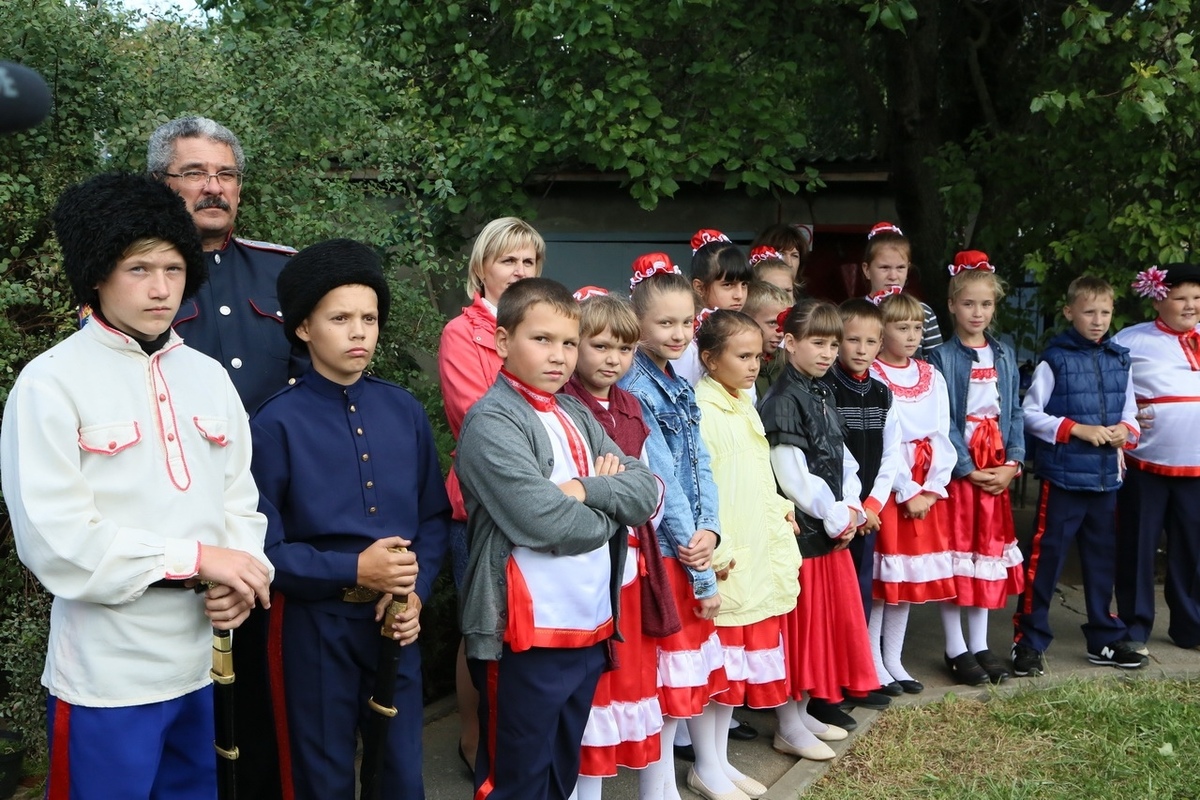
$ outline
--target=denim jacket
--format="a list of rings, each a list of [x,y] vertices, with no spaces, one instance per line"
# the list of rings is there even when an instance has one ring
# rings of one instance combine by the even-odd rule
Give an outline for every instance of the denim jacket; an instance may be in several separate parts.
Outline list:
[[[971,368],[978,358],[975,349],[964,345],[956,334],[930,353],[929,362],[942,373],[948,387],[951,415],[950,437],[959,458],[952,472],[952,478],[962,478],[976,469],[964,435],[966,424],[966,410]],[[1025,458],[1023,414],[1019,397],[1019,376],[1014,352],[1005,344],[985,332],[987,343],[992,347],[997,375],[997,385],[1000,401],[1000,415],[998,424],[1003,438],[1007,459],[1021,464]]]
[[[688,544],[698,529],[708,529],[720,534],[716,486],[713,480],[709,455],[700,437],[699,423],[700,413],[692,387],[680,378],[666,374],[640,351],[635,356],[632,367],[618,384],[637,398],[643,407],[650,434],[645,444],[651,468],[665,483],[664,514],[657,535],[660,550],[665,557],[677,557],[677,546]],[[715,575],[712,569],[697,571],[687,568],[697,600],[713,596],[717,592]]]

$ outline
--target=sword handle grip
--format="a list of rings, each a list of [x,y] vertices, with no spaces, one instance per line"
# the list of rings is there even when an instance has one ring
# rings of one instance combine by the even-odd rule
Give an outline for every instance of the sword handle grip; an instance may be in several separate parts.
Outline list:
[[[407,595],[393,595],[393,598],[385,612],[380,631],[382,637],[391,640],[392,636],[391,628],[399,616],[403,614],[407,609]],[[398,553],[402,553],[407,552],[407,548],[401,547],[388,548],[389,552]]]

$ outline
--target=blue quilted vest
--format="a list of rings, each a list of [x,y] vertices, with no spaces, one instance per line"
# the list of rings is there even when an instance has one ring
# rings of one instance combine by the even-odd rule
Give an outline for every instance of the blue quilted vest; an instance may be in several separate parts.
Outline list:
[[[1071,328],[1052,339],[1041,357],[1053,371],[1055,385],[1044,411],[1052,416],[1068,418],[1078,424],[1111,426],[1120,423],[1130,374],[1130,357],[1128,349],[1107,339],[1097,343],[1089,340]],[[1111,491],[1121,485],[1117,448],[1108,445],[1097,447],[1073,437],[1066,443],[1052,445],[1038,439],[1034,466],[1040,477],[1061,488],[1080,491]]]

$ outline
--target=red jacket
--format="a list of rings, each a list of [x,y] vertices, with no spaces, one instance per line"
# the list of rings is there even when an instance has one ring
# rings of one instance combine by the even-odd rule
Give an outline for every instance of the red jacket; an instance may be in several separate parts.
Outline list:
[[[476,294],[472,305],[464,308],[461,315],[451,320],[445,327],[441,337],[438,355],[439,376],[445,411],[452,435],[457,439],[466,413],[494,383],[502,364],[495,347],[496,320],[485,304],[481,295]],[[466,520],[466,515],[457,475],[452,468],[447,478],[446,487],[452,506],[454,520]]]

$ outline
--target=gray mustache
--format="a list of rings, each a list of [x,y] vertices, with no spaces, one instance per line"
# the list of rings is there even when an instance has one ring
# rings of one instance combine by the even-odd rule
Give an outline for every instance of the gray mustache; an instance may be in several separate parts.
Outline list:
[[[223,198],[216,196],[209,196],[202,199],[195,204],[194,209],[197,211],[215,207],[225,211],[230,211],[230,206]]]

